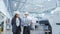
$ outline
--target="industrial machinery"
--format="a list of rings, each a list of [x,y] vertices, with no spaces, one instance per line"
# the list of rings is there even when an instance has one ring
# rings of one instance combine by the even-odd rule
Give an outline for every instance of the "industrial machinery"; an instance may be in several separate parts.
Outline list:
[[[42,20],[38,22],[40,23],[38,24],[42,25],[44,30],[45,34],[52,34],[52,28],[48,20]]]

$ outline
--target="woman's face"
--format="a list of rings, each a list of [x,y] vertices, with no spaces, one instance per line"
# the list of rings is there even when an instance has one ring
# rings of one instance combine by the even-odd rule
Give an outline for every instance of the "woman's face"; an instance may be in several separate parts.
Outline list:
[[[18,14],[16,14],[16,17],[19,18],[21,16]]]

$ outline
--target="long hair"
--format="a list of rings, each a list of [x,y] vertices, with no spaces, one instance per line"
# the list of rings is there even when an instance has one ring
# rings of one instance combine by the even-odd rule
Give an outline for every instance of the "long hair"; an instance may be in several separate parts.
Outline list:
[[[16,19],[16,15],[17,15],[16,13],[15,16],[12,18]]]
[[[12,19],[13,20],[17,19],[16,18],[16,14],[15,14]]]
[[[15,14],[14,18],[16,18],[16,15],[18,14]]]

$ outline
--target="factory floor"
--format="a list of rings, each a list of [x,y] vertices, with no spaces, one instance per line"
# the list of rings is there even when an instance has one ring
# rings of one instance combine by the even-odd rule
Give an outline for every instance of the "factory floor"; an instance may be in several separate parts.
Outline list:
[[[34,30],[30,30],[31,32],[29,33],[34,34],[44,34],[43,28],[44,27],[39,25],[38,28],[37,28]],[[4,31],[0,34],[13,34],[11,30],[7,31],[8,30]],[[21,34],[23,34],[23,26],[22,29]]]

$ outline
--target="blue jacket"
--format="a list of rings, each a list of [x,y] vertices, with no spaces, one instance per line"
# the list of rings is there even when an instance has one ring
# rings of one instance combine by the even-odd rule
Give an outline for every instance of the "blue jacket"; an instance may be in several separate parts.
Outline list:
[[[12,26],[12,32],[16,32],[17,27],[16,24],[16,18],[13,18],[11,22]],[[20,26],[19,30],[21,31],[21,19],[19,17],[20,22]]]

